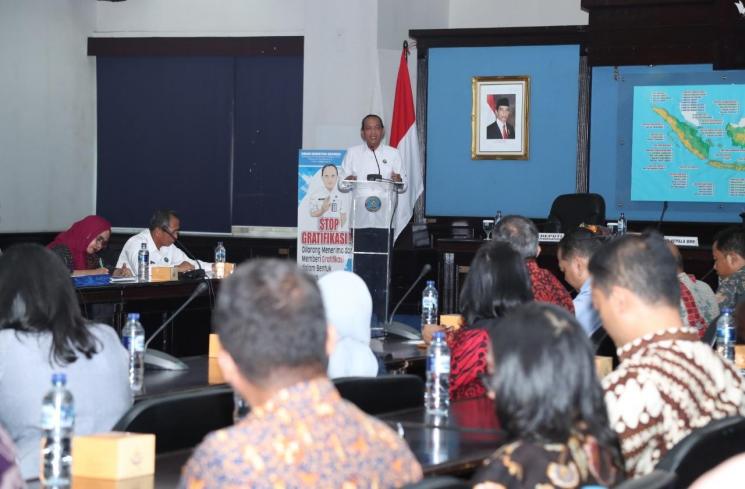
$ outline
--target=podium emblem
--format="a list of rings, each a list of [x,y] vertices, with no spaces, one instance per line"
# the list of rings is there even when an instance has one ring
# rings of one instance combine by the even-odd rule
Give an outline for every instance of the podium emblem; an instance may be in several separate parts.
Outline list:
[[[380,210],[382,205],[380,198],[376,196],[369,196],[365,201],[365,208],[370,212],[376,212]]]

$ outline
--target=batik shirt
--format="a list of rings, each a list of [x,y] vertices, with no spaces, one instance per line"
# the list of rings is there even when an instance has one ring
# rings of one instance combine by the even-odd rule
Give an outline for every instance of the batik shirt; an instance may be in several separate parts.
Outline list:
[[[716,296],[719,303],[720,308],[734,308],[739,300],[745,300],[745,267],[742,268],[725,278],[720,279],[720,281]]]
[[[566,309],[573,314],[575,312],[572,298],[566,289],[558,279],[549,271],[538,266],[536,259],[527,259],[526,264],[530,277],[534,300],[541,302],[546,302],[554,304]]]
[[[383,423],[368,416],[353,405],[342,399],[329,380],[325,377],[299,383],[278,392],[266,403],[253,409],[247,417],[236,425],[214,432],[206,437],[187,463],[182,474],[181,486],[189,489],[244,488],[388,488],[397,487],[419,480],[423,474],[421,468],[403,440]]]
[[[620,365],[602,380],[610,424],[618,433],[628,476],[639,476],[651,472],[662,457],[678,442],[693,430],[704,426],[712,420],[745,413],[745,396],[743,381],[732,364],[724,360],[709,346],[699,340],[696,330],[689,328],[671,328],[638,338],[617,349]]]
[[[616,484],[621,477],[621,468],[613,465],[610,455],[602,451],[594,438],[590,437],[583,441],[580,437],[571,437],[566,444],[556,443],[543,444],[519,441],[503,446],[484,462],[485,466],[476,473],[472,482],[476,483],[473,489],[552,489],[556,488],[567,489],[579,488],[588,485],[601,485],[607,488]]]

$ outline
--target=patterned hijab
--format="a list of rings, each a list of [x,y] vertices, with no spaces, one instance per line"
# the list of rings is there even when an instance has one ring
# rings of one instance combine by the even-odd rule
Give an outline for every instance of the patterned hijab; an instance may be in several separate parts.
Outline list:
[[[87,263],[87,248],[91,241],[104,231],[111,229],[111,224],[104,218],[94,215],[90,215],[76,222],[66,231],[60,233],[56,237],[46,248],[52,248],[59,245],[63,245],[69,248],[73,261],[73,270],[83,270],[88,268]]]

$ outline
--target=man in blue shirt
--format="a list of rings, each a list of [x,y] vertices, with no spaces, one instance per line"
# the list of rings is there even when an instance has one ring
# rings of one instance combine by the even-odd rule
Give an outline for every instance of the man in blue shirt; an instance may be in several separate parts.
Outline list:
[[[603,327],[599,316],[592,302],[591,292],[592,286],[588,266],[590,260],[595,251],[601,247],[605,238],[595,234],[592,230],[581,227],[565,235],[559,243],[558,248],[558,258],[559,268],[563,273],[566,281],[579,292],[573,300],[576,318],[589,337],[598,329]]]

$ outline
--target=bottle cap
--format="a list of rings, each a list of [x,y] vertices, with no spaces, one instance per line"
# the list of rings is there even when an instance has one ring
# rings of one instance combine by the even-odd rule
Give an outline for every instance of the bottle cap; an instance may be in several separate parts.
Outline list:
[[[140,317],[140,314],[138,313],[129,313],[127,316],[128,320],[135,320],[139,321]]]
[[[61,384],[62,385],[66,385],[66,374],[62,372],[54,372],[51,379],[53,385]]]
[[[725,307],[723,308],[722,309],[722,314],[732,314],[733,310],[733,309],[729,307]]]
[[[427,280],[427,283],[426,281],[427,286],[431,286],[430,285],[434,286],[434,280]]]
[[[445,338],[445,333],[442,331],[438,331],[433,334],[433,339],[440,339],[444,340]]]

